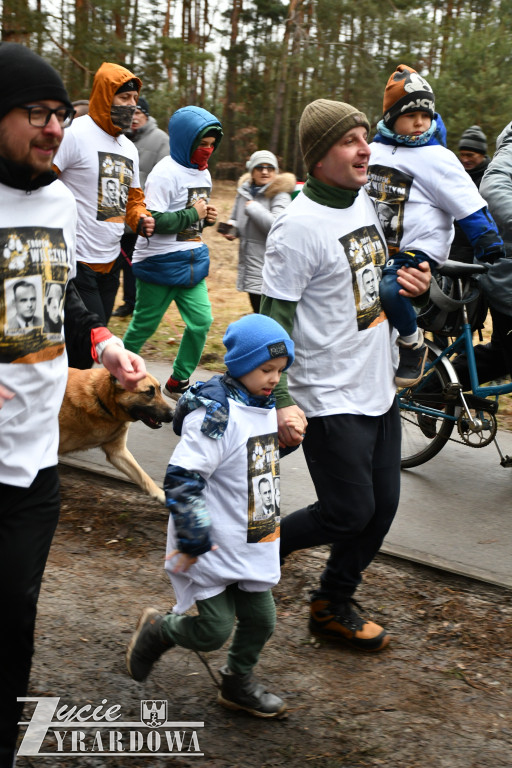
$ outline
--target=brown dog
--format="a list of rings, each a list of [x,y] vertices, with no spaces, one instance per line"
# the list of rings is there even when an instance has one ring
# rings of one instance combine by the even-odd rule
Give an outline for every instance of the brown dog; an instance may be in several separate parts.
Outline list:
[[[153,429],[161,428],[162,422],[171,423],[173,413],[162,396],[159,382],[149,373],[139,382],[135,391],[127,391],[104,367],[84,370],[69,368],[67,387],[59,415],[60,438],[59,453],[63,454],[97,447],[101,448],[112,465],[124,473],[154,499],[165,502],[165,494],[139,465],[127,447],[127,435],[130,423],[140,420]]]

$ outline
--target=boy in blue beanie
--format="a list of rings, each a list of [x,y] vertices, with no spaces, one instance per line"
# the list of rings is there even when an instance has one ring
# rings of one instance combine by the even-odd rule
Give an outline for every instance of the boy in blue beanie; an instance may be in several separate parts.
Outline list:
[[[227,664],[220,671],[222,680],[218,700],[227,708],[244,710],[258,717],[280,717],[287,705],[254,679],[252,671],[275,626],[275,607],[271,591],[280,578],[279,540],[281,523],[276,510],[276,489],[279,477],[279,451],[274,391],[282,373],[294,362],[294,345],[288,334],[274,319],[254,313],[231,324],[224,335],[226,373],[191,387],[179,400],[174,421],[175,431],[182,436],[167,469],[164,485],[170,515],[168,535],[166,565],[176,596],[176,606],[164,616],[151,607],[143,611],[127,652],[128,672],[137,681],[147,678],[155,661],[168,649],[176,645],[196,651],[218,650],[230,636],[236,619],[236,630],[228,651]],[[287,426],[303,435],[304,422],[295,415]],[[195,603],[198,616],[182,615]]]
[[[416,266],[423,261],[428,262],[433,272],[447,260],[454,234],[453,220],[456,220],[470,242],[477,259],[491,263],[503,253],[503,241],[482,197],[454,153],[446,148],[446,132],[440,116],[435,111],[434,93],[426,80],[410,67],[400,64],[388,80],[384,95],[382,120],[378,123],[376,135],[371,145],[371,163],[369,167],[367,192],[374,200],[387,244],[390,258],[382,272],[380,284],[380,299],[386,316],[399,333],[398,343],[400,360],[395,379],[397,386],[413,386],[421,378],[427,353],[422,332],[417,326],[416,313],[409,299],[403,296],[396,278],[398,269]]]
[[[146,204],[155,219],[155,232],[150,241],[139,236],[132,258],[132,270],[136,280],[136,302],[133,316],[123,339],[126,348],[136,352],[157,329],[170,304],[174,301],[186,326],[174,363],[172,372],[164,388],[165,394],[176,399],[188,388],[190,376],[198,365],[212,321],[211,307],[205,280],[209,270],[209,252],[201,237],[203,227],[215,224],[217,209],[209,203],[212,186],[211,176],[208,167],[209,158],[218,147],[223,136],[220,121],[213,115],[200,107],[188,106],[176,111],[169,120],[170,155],[159,161],[148,175],[145,186]]]

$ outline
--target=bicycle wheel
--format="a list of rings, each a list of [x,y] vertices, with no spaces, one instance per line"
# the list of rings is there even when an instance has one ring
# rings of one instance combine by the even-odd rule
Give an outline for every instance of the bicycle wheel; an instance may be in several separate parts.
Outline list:
[[[441,395],[437,400],[434,394],[439,393],[452,381],[442,361],[438,361],[424,373],[422,380],[413,388],[400,390],[397,396],[401,415],[401,468],[410,468],[418,466],[430,460],[441,451],[451,435],[455,422],[441,415],[454,416],[455,401],[446,399]],[[427,415],[407,408],[423,408],[427,407],[437,411],[438,415]],[[429,347],[427,359],[431,364],[438,355]]]

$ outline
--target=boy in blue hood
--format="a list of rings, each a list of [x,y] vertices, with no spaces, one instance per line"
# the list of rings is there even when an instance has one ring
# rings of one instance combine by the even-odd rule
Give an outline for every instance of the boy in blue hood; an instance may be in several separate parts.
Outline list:
[[[217,215],[217,209],[209,203],[212,185],[208,164],[209,158],[219,145],[223,134],[220,122],[214,115],[199,107],[188,106],[175,111],[169,122],[170,154],[155,165],[147,178],[145,188],[146,205],[155,218],[155,233],[151,241],[139,236],[133,255],[132,266],[136,281],[136,303],[132,319],[123,340],[126,348],[132,351],[139,350],[145,342],[157,329],[169,305],[174,300],[186,327],[174,363],[172,372],[164,388],[166,395],[176,398],[189,387],[189,377],[198,365],[212,320],[211,308],[205,280],[209,270],[209,252],[201,237],[203,227],[214,225]]]
[[[433,271],[447,260],[454,233],[453,220],[457,221],[471,243],[476,259],[492,263],[503,252],[503,242],[483,199],[455,155],[445,145],[446,132],[440,116],[435,111],[434,93],[426,80],[410,67],[400,64],[389,79],[384,93],[383,116],[377,127],[378,132],[371,145],[371,163],[369,167],[367,191],[374,200],[387,244],[390,257],[383,271],[380,286],[380,299],[386,315],[399,334],[400,360],[395,380],[397,386],[412,386],[421,378],[427,353],[422,332],[417,326],[416,313],[409,299],[403,296],[395,275],[400,267],[414,267],[426,260]]]

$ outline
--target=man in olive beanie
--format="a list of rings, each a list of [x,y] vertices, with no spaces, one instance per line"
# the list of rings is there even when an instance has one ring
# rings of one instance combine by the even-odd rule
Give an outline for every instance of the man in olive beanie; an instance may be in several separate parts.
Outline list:
[[[310,604],[310,631],[315,635],[345,642],[355,649],[378,651],[388,646],[389,636],[383,628],[358,614],[353,596],[362,578],[362,572],[372,562],[393,520],[398,505],[400,474],[400,420],[395,400],[393,342],[392,330],[380,306],[377,290],[369,301],[364,287],[370,272],[377,284],[388,253],[373,204],[365,189],[370,151],[367,141],[370,125],[365,115],[349,104],[319,98],[304,109],[299,126],[299,137],[308,176],[301,192],[275,222],[268,236],[263,275],[261,312],[274,318],[287,330],[295,344],[295,360],[276,390],[280,445],[292,446],[298,443],[286,427],[285,415],[293,411],[309,423],[302,445],[319,500],[281,519],[281,559],[298,549],[331,544],[331,554]],[[401,271],[399,279],[407,296],[417,296],[428,288],[430,275],[425,268]]]
[[[319,99],[306,106],[300,120],[299,127],[299,140],[307,171],[311,174],[315,165],[342,136],[352,128],[359,126],[363,126],[368,134],[370,130],[370,125],[365,115],[349,104],[325,99]]]

